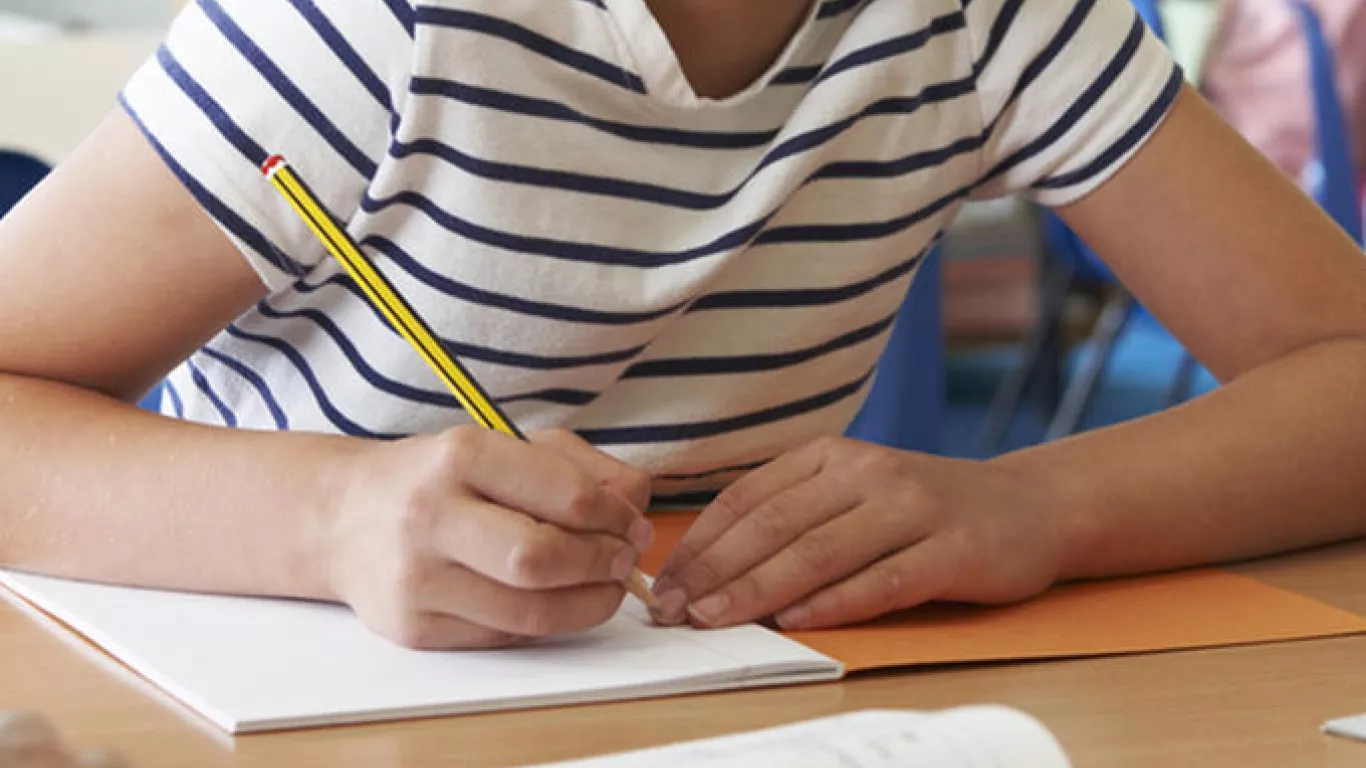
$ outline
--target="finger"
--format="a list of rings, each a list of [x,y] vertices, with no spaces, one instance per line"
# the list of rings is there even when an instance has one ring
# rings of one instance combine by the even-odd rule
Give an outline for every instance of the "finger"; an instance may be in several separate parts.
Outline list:
[[[415,650],[438,651],[442,650],[503,648],[526,642],[526,638],[478,624],[459,617],[437,612],[419,611],[402,617],[397,626],[379,629],[380,633],[402,646]]]
[[[777,494],[734,523],[713,544],[655,585],[660,607],[654,618],[662,624],[677,624],[687,620],[686,604],[692,599],[711,594],[774,557],[809,531],[851,510],[858,502],[858,495],[854,489],[829,477],[819,475]]]
[[[535,444],[557,448],[567,458],[585,472],[619,494],[636,509],[643,512],[648,509],[651,498],[651,487],[649,475],[622,462],[591,444],[572,431],[559,429],[534,433],[528,438]]]
[[[807,599],[777,614],[776,618],[779,625],[788,630],[812,629],[844,625],[869,620],[894,611],[913,607],[940,597],[947,593],[957,578],[957,561],[953,548],[941,540],[932,538],[878,562],[845,580],[818,592]]]
[[[601,624],[613,616],[624,598],[625,590],[621,584],[601,584],[563,589],[533,591],[516,589],[454,564],[445,565],[439,578],[430,580],[424,594],[416,595],[416,606],[431,613],[457,617],[473,624],[516,636],[538,638],[579,632]]]
[[[571,530],[607,533],[628,540],[633,525],[642,519],[642,514],[617,494],[608,492],[600,483],[558,452],[521,441],[509,436],[481,429],[453,429],[440,436],[443,448],[440,458],[447,470],[467,487],[486,498],[539,519]]]
[[[521,513],[487,502],[471,500],[439,518],[433,530],[433,543],[441,555],[508,586],[523,589],[550,589],[597,583],[621,582],[629,576],[639,557],[639,551],[629,544],[612,536],[596,533],[577,533],[535,520]]]
[[[128,768],[127,763],[117,754],[105,751],[87,751],[80,755],[77,762],[78,768]]]
[[[869,507],[860,507],[803,533],[788,546],[757,567],[689,606],[689,615],[699,624],[706,627],[721,627],[752,621],[772,615],[828,585],[848,577],[888,554],[914,543],[914,539],[904,539],[904,532],[879,518],[884,517]]]
[[[709,547],[734,524],[764,502],[781,492],[813,477],[822,465],[822,453],[810,445],[784,455],[742,477],[720,493],[696,520],[666,561],[660,573],[661,581],[676,572]]]

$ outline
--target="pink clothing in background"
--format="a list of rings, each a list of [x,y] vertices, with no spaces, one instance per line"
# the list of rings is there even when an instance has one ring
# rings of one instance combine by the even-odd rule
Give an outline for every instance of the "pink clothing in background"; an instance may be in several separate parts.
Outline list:
[[[1286,0],[1221,0],[1219,22],[1206,59],[1202,85],[1205,93],[1229,123],[1297,181],[1315,152],[1307,52],[1297,18]],[[1319,16],[1336,57],[1339,89],[1350,126],[1359,178],[1366,178],[1366,0],[1307,0]]]

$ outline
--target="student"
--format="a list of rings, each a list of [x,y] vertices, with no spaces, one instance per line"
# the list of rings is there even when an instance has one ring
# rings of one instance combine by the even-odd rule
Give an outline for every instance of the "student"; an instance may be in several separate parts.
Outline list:
[[[1206,53],[1202,89],[1221,116],[1292,178],[1301,180],[1315,152],[1313,116],[1310,94],[1308,57],[1302,31],[1289,0],[1221,0],[1215,32]],[[1322,22],[1336,58],[1339,93],[1348,121],[1359,178],[1366,184],[1366,3],[1361,0],[1309,0]]]
[[[1232,560],[1365,533],[1366,279],[1360,254],[1322,214],[1205,107],[1123,0],[748,0],[468,0],[409,6],[398,0],[200,0],[123,93],[122,107],[0,227],[0,454],[0,562],[11,567],[125,584],[342,601],[385,637],[424,649],[497,645],[596,625],[622,600],[621,578],[652,534],[642,512],[650,496],[677,500],[721,488],[658,581],[662,620],[717,626],[773,615],[788,628],[842,624],[934,599],[994,603],[1026,599],[1056,582]],[[859,444],[839,437],[858,407],[916,263],[965,200],[1017,193],[1055,207],[1226,386],[1177,410],[984,462],[952,460]],[[377,316],[257,171],[273,151],[285,156],[533,439],[530,446],[470,425],[412,351]],[[131,405],[169,373],[164,418]]]

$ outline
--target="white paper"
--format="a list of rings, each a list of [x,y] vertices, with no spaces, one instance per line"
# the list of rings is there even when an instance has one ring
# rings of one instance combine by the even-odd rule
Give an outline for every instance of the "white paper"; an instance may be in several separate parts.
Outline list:
[[[117,587],[0,571],[0,583],[79,633],[226,731],[240,732],[632,698],[838,678],[843,672],[841,664],[756,625],[715,632],[651,627],[643,607],[631,598],[613,620],[591,631],[522,648],[492,651],[422,652],[401,648],[370,632],[347,608],[296,601],[214,596]]]
[[[540,768],[633,768],[644,765],[654,768],[749,768],[760,765],[808,768],[1069,768],[1070,764],[1060,745],[1042,725],[1024,713],[1003,707],[984,706],[929,713],[886,711],[866,711],[755,732],[687,743],[661,748],[544,766]]]
[[[1323,732],[1332,735],[1359,740],[1366,741],[1366,714],[1332,720],[1324,724]]]

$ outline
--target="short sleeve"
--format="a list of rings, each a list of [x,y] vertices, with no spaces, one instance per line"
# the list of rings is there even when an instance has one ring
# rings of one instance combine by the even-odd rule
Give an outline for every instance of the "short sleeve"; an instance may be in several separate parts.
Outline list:
[[[1078,200],[1107,180],[1137,151],[1167,115],[1180,90],[1183,77],[1165,47],[1149,29],[1127,0],[972,0],[964,4],[974,48],[975,69],[987,139],[983,148],[982,177],[973,196],[987,198],[1022,193],[1045,205],[1058,206]]]
[[[272,154],[284,155],[332,213],[344,222],[356,213],[363,194],[388,146],[410,75],[413,45],[412,9],[407,0],[199,0],[181,13],[164,43],[123,88],[119,101],[169,167],[232,239],[272,291],[287,287],[327,255],[259,171]]]

